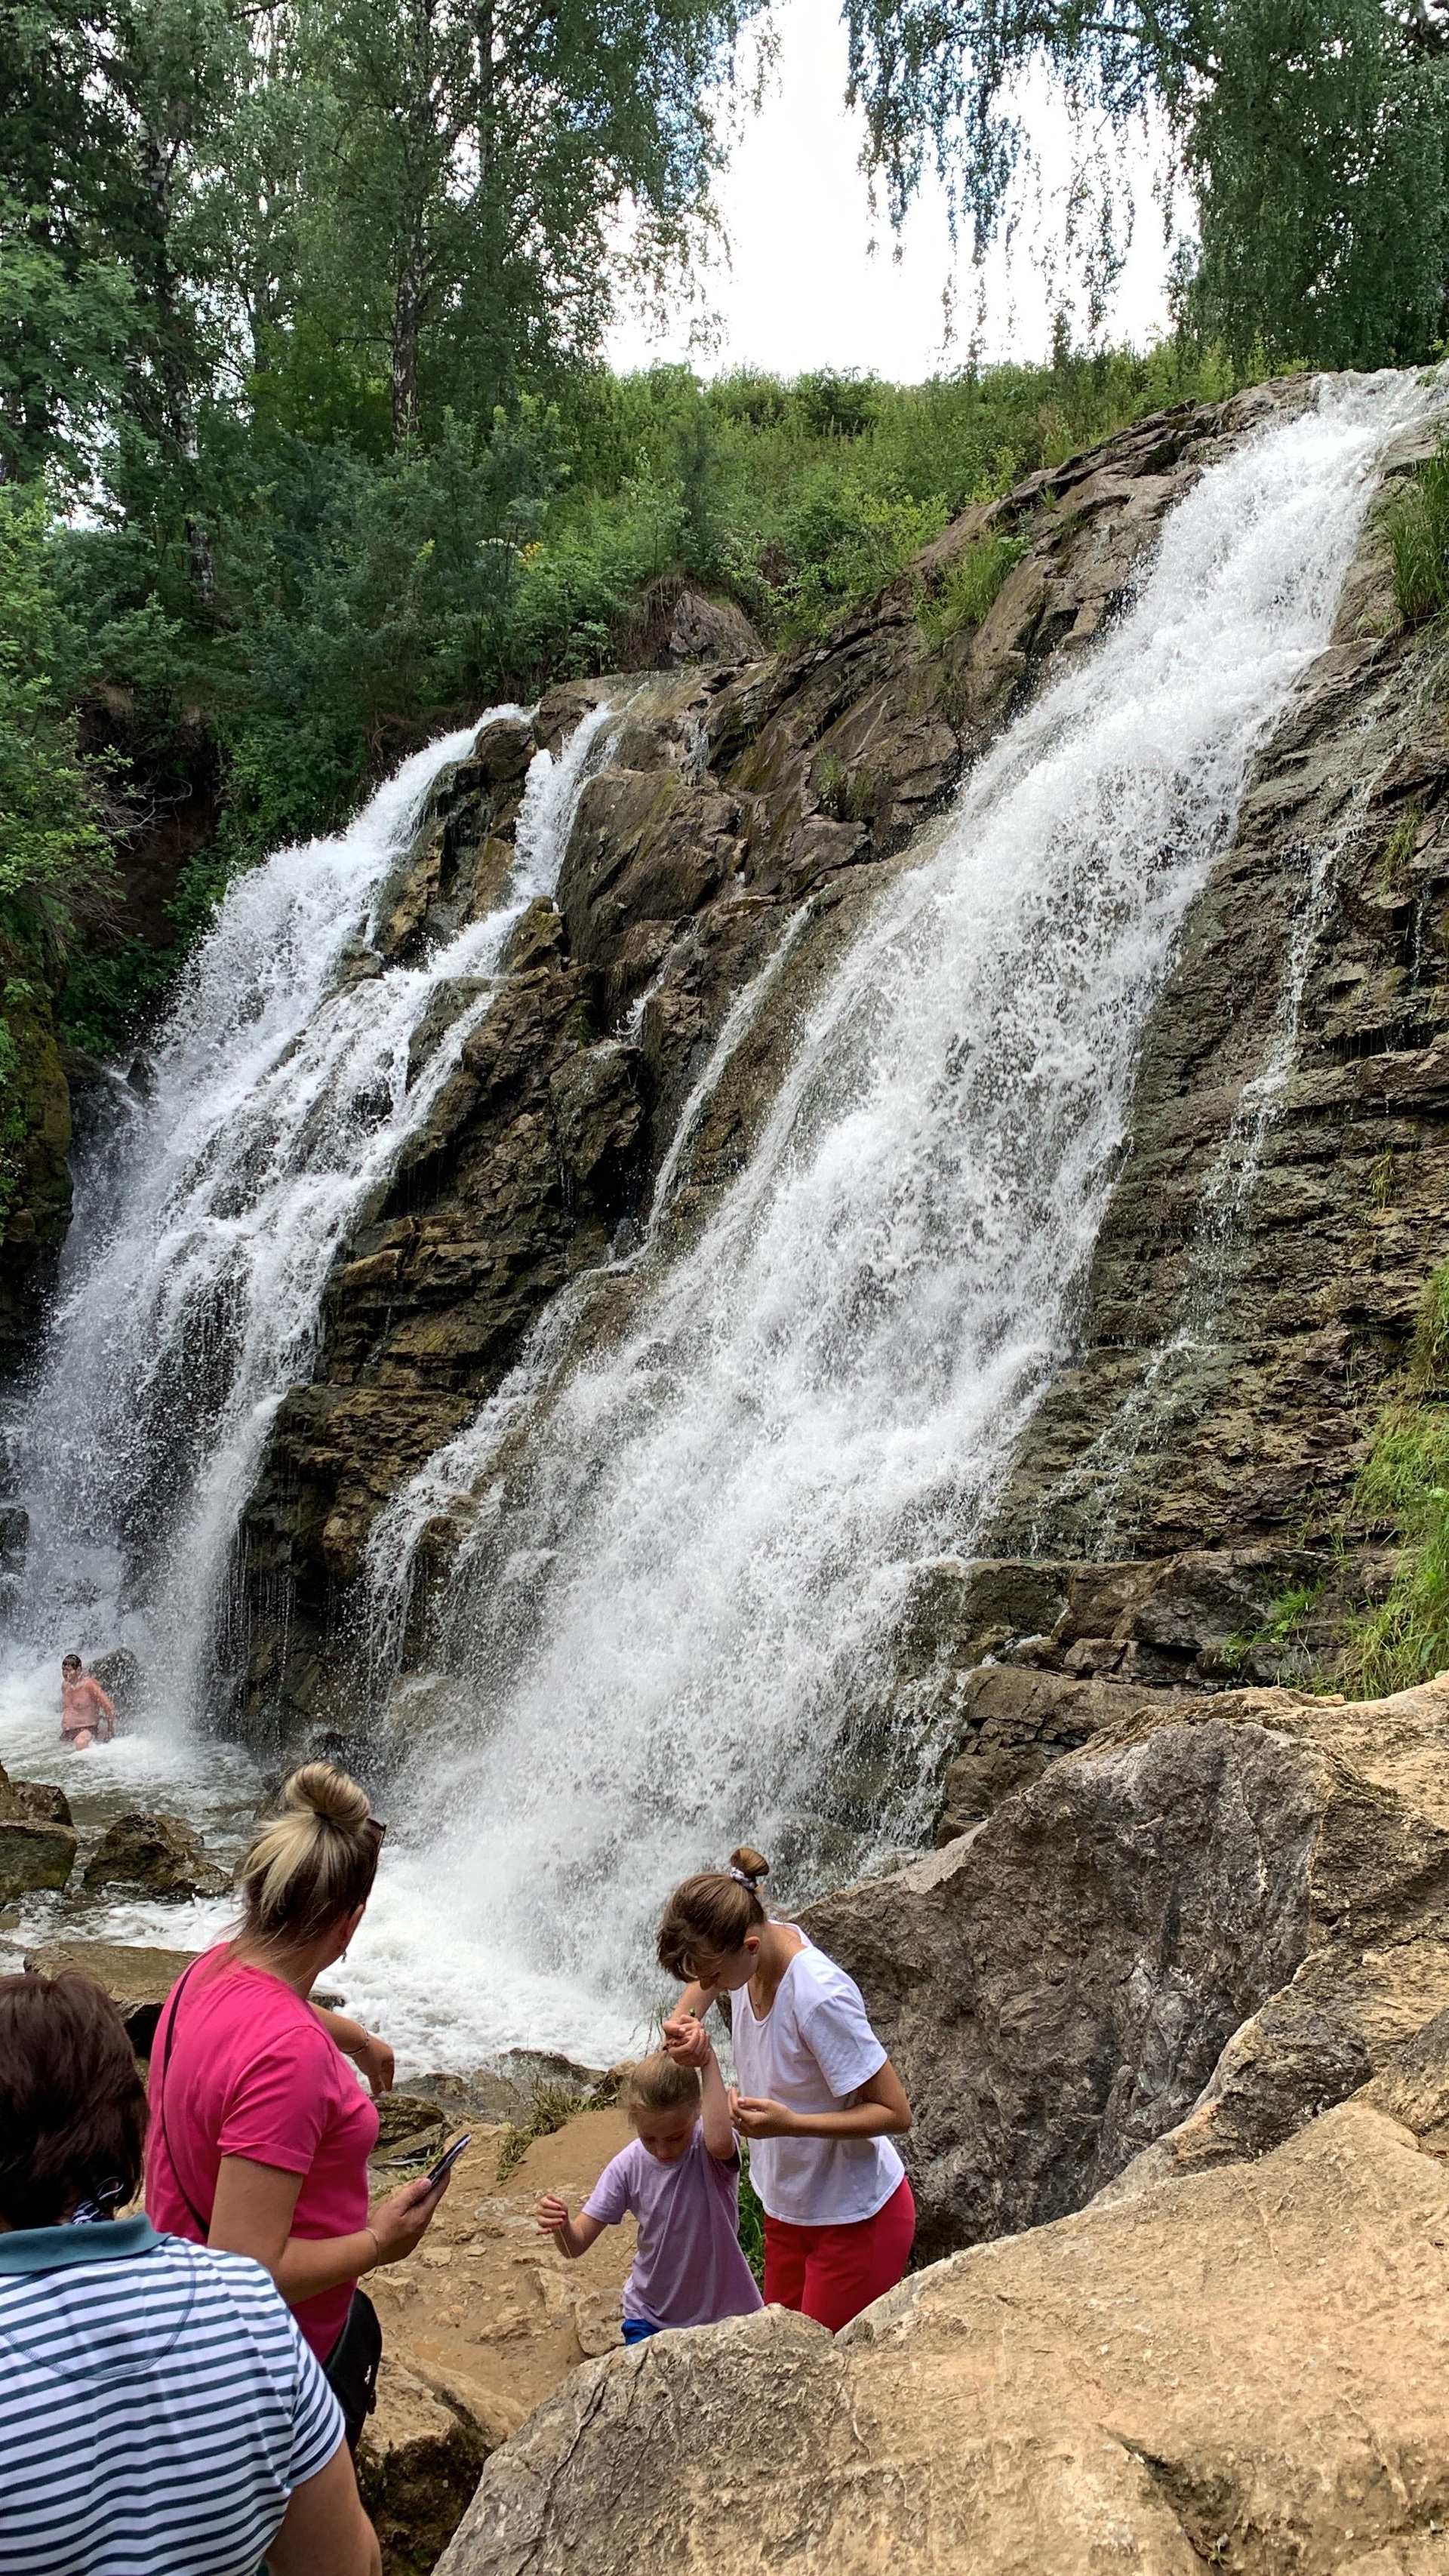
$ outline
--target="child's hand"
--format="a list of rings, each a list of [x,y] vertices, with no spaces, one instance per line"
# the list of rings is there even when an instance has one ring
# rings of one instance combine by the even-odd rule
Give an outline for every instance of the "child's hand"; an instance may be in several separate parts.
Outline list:
[[[569,2213],[565,2202],[556,2195],[548,2194],[541,2198],[538,2205],[537,2222],[539,2231],[557,2238],[569,2224]]]
[[[685,2011],[665,2022],[662,2027],[662,2037],[665,2050],[676,2062],[698,2068],[708,2065],[714,2054],[711,2040],[702,2023],[691,2014]]]

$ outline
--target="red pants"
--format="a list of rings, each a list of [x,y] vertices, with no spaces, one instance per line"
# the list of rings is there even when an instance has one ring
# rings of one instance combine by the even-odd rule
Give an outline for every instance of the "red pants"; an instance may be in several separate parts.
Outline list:
[[[765,2255],[764,2296],[766,2303],[798,2311],[836,2332],[902,2278],[914,2239],[916,2213],[909,2183],[904,2177],[894,2193],[871,2219],[853,2223],[807,2226],[764,2217]]]

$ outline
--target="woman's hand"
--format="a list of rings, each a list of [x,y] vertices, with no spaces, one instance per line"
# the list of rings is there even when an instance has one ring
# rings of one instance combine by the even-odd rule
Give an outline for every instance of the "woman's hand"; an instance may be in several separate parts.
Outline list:
[[[404,2260],[415,2248],[427,2230],[452,2179],[451,2172],[435,2185],[424,2176],[400,2188],[373,2211],[367,2225],[378,2247],[377,2263],[385,2266]]]
[[[541,2197],[538,2205],[537,2224],[540,2232],[557,2238],[569,2227],[569,2212],[564,2201],[556,2195],[548,2194]]]
[[[681,2012],[664,2022],[661,2033],[665,2050],[678,2063],[701,2070],[710,2062],[714,2054],[711,2038],[699,2020],[687,2012]]]
[[[369,2084],[374,2098],[392,2090],[395,2078],[394,2052],[386,2042],[368,2032],[363,2025],[336,2009],[312,2002],[310,2007],[316,2019],[342,2053],[355,2063]]]
[[[360,2047],[349,2052],[368,2083],[375,2099],[392,2090],[395,2078],[395,2062],[393,2049],[383,2040],[363,2030]]]
[[[735,2131],[749,2139],[800,2134],[800,2123],[796,2115],[785,2106],[769,2098],[741,2096],[733,2086],[728,2095],[731,2120]]]

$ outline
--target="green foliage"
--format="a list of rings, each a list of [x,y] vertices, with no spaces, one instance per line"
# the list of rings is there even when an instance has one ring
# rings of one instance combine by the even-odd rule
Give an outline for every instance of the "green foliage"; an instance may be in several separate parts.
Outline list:
[[[1434,455],[1401,485],[1388,507],[1387,526],[1393,561],[1396,599],[1403,622],[1412,626],[1442,615],[1449,603],[1449,442],[1441,441]]]
[[[938,648],[959,631],[973,631],[983,622],[1011,570],[1026,551],[1024,540],[1003,536],[980,538],[953,559],[938,590],[923,596],[917,607],[917,621],[923,632]]]
[[[47,552],[49,509],[44,490],[0,485],[0,925],[43,943],[58,933],[67,897],[104,867],[108,853],[95,773],[82,759],[68,696],[79,649],[52,582]]]
[[[1354,1679],[1367,1696],[1377,1696],[1410,1686],[1449,1666],[1449,1263],[1430,1276],[1420,1312],[1402,1394],[1386,1407],[1351,1505],[1355,1519],[1392,1528],[1405,1550],[1386,1601],[1359,1626],[1350,1642],[1349,1660]]]
[[[765,2253],[764,2212],[750,2179],[748,2142],[740,2138],[741,2170],[738,2203],[738,2240],[756,2283],[763,2289]]]
[[[1088,328],[1095,328],[1129,242],[1128,144],[1154,110],[1164,115],[1195,198],[1200,252],[1183,264],[1184,311],[1243,366],[1298,362],[1367,368],[1422,359],[1444,332],[1444,280],[1449,239],[1449,101],[1442,13],[1407,0],[1140,0],[1106,10],[1075,0],[1021,9],[1014,0],[850,0],[852,93],[866,109],[871,150],[898,220],[937,160],[980,250],[1001,228],[1033,152],[1016,100],[1024,82],[1044,75],[1067,100],[1075,139],[1063,197],[1068,249],[1086,286]]]

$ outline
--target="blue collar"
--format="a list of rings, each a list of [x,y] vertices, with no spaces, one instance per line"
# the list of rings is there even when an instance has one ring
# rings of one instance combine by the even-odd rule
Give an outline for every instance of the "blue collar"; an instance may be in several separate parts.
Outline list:
[[[125,2219],[78,2226],[61,2225],[0,2233],[0,2275],[37,2274],[84,2263],[129,2259],[148,2253],[161,2241],[144,2214]]]

